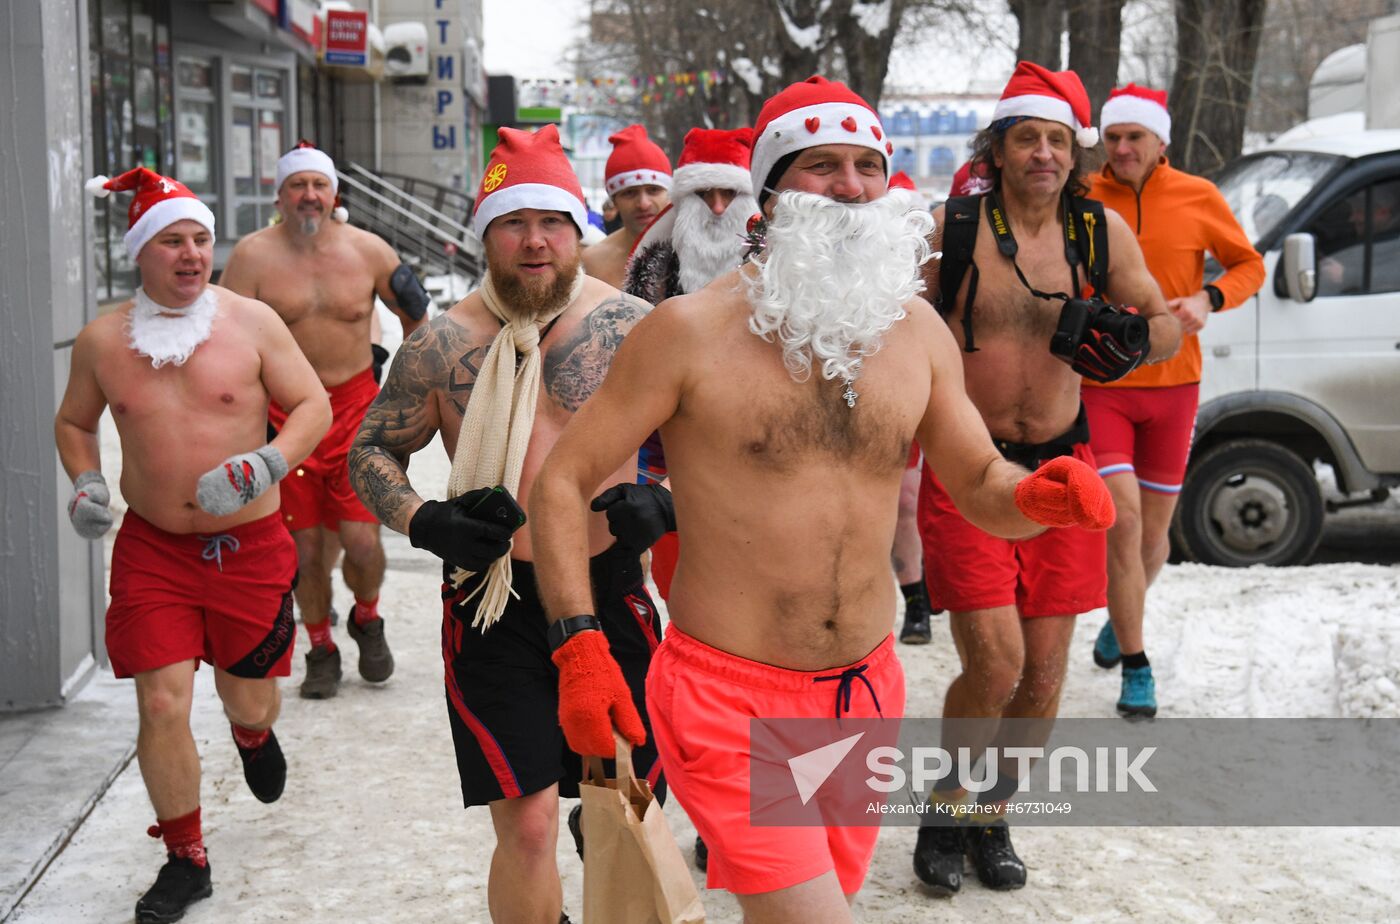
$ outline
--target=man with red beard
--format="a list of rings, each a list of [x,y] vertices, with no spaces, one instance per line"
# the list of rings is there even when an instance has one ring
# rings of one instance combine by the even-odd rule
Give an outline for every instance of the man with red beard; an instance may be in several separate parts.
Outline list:
[[[1035,475],[1000,458],[963,387],[956,345],[928,303],[919,298],[918,266],[927,256],[931,216],[886,197],[888,147],[874,109],[844,86],[815,76],[770,98],[757,119],[752,165],[754,192],[769,221],[755,232],[750,263],[694,294],[671,299],[641,321],[624,342],[601,388],[565,430],[535,483],[534,549],[560,670],[560,722],[573,748],[583,754],[612,754],[615,728],[628,738],[640,723],[603,633],[596,630],[588,578],[588,499],[647,434],[659,428],[665,441],[683,547],[670,602],[671,622],[647,679],[652,725],[670,784],[709,847],[708,885],[736,893],[747,922],[851,921],[849,904],[869,869],[878,827],[769,827],[750,817],[750,718],[832,717],[870,718],[902,715],[905,683],[890,630],[896,602],[890,567],[899,485],[915,435],[972,520],[1001,535],[1026,536],[1049,524],[1109,525],[1112,504],[1095,472],[1075,460],[1057,460]]]
[[[560,920],[562,893],[555,857],[559,796],[577,797],[582,763],[568,749],[558,724],[559,687],[533,573],[533,546],[528,532],[515,532],[534,511],[533,489],[537,473],[563,428],[600,384],[623,337],[651,307],[580,271],[580,238],[586,219],[581,189],[551,124],[533,134],[504,127],[480,186],[473,222],[485,248],[489,270],[480,288],[404,341],[393,362],[382,391],[365,416],[349,458],[354,489],[384,523],[444,560],[443,648],[447,701],[465,806],[489,805],[497,840],[487,884],[491,917],[496,922],[554,922]],[[662,627],[645,588],[638,555],[647,547],[613,541],[605,515],[593,514],[580,539],[610,642],[625,672],[635,711],[644,710],[643,680]],[[410,455],[427,445],[439,433],[454,463],[445,501],[423,501],[404,474]],[[660,769],[641,722],[629,730],[635,743],[634,766],[641,776]],[[609,473],[607,484],[632,481],[639,437]]]
[[[647,227],[667,206],[672,179],[670,162],[664,151],[648,137],[644,125],[634,124],[608,137],[613,148],[605,166],[605,189],[616,209],[621,225],[601,242],[587,248],[582,256],[585,273],[614,287],[622,288],[628,259],[638,238]]]
[[[98,428],[103,409],[110,406],[122,445],[121,493],[129,506],[112,550],[110,602],[106,615],[106,645],[115,676],[134,677],[139,719],[136,757],[158,821],[147,832],[164,840],[168,860],[136,908],[137,923],[177,920],[191,903],[212,894],[211,875],[202,836],[199,756],[189,725],[195,674],[201,659],[210,662],[250,789],[261,802],[275,802],[285,787],[286,763],[272,727],[281,706],[276,677],[289,675],[294,636],[290,597],[296,573],[295,548],[278,514],[278,482],[310,452],[330,425],[330,407],[312,368],[269,306],[210,284],[215,216],[184,185],[140,167],[116,178],[89,180],[88,190],[102,197],[114,191],[134,191],[125,244],[142,277],[134,298],[84,327],[74,343],[69,382],[54,425],[60,461],[75,484],[68,514],[80,536],[97,541],[111,527],[110,492],[101,471]],[[288,409],[285,424],[274,440],[265,441],[269,399]]]
[[[1132,232],[1117,214],[1085,200],[1079,149],[1097,142],[1080,77],[1021,61],[1003,93],[990,126],[976,137],[970,176],[984,175],[991,187],[979,198],[953,199],[935,212],[941,263],[924,274],[963,352],[966,390],[1004,457],[1030,467],[1069,457],[1093,466],[1080,390],[1082,375],[1107,380],[1125,375],[1143,361],[1159,361],[1175,353],[1181,332],[1149,273]],[[926,551],[925,572],[933,606],[947,609],[963,670],[948,688],[942,717],[981,721],[956,723],[943,745],[950,751],[1043,746],[1057,711],[1075,615],[1106,604],[1106,534],[1067,524],[1029,540],[1009,541],[983,531],[930,457],[920,497],[919,520]],[[916,875],[942,895],[958,891],[966,853],[983,883],[994,889],[1020,888],[1025,882],[1025,868],[1013,850],[1001,808],[1017,787],[1016,761],[1006,757],[998,765],[998,786],[977,796],[978,805],[993,807],[962,826],[922,826],[914,854]],[[935,802],[959,807],[968,797],[954,773],[934,785]],[[1137,310],[1129,313],[1088,298],[1106,295]],[[967,269],[961,281],[948,276],[956,260]]]
[[[394,663],[378,606],[386,561],[374,515],[360,503],[349,483],[346,456],[365,409],[379,391],[373,365],[371,334],[376,295],[398,315],[406,337],[422,323],[430,301],[412,269],[401,263],[392,248],[378,236],[346,224],[345,210],[339,206],[338,179],[332,158],[305,141],[278,159],[277,170],[279,224],[243,237],[231,253],[220,282],[235,292],[267,302],[283,318],[329,393],[335,421],[325,440],[283,486],[281,511],[297,545],[299,568],[296,598],[311,644],[299,695],[322,700],[337,695],[342,674],[340,652],[333,638],[330,620],[333,566],[343,547],[342,574],[355,599],[345,628],[359,649],[358,670],[364,680],[381,684],[393,674]],[[269,411],[273,426],[280,426],[285,414],[275,403]]]

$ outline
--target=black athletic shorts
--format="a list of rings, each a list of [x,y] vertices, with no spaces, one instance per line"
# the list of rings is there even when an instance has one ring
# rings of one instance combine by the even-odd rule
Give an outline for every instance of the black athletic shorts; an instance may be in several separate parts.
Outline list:
[[[462,603],[482,579],[478,574],[456,589],[444,581],[443,649],[447,704],[465,806],[482,805],[496,800],[524,796],[558,783],[561,796],[576,798],[582,770],[580,758],[569,749],[558,721],[558,676],[546,638],[546,623],[531,562],[512,561],[513,585],[520,599],[511,598],[501,618],[485,633],[471,626],[480,596]],[[620,666],[648,734],[647,744],[633,751],[634,772],[649,779],[660,798],[664,793],[645,704],[645,676],[662,631],[658,612],[646,589],[637,551],[613,546],[590,561],[595,603],[612,654]]]

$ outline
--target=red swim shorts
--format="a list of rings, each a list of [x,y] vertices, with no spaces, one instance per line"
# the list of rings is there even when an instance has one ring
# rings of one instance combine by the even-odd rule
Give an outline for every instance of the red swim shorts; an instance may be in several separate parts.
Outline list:
[[[350,484],[347,459],[349,450],[367,409],[380,391],[371,368],[328,390],[333,416],[332,425],[316,449],[280,483],[282,516],[288,529],[294,531],[321,525],[337,530],[341,520],[356,522],[377,522],[377,518],[363,506]],[[286,413],[273,402],[269,408],[269,421],[279,429],[286,420]]]
[[[1178,494],[1182,486],[1194,430],[1199,394],[1199,383],[1164,387],[1140,388],[1110,388],[1084,387],[1082,394],[1090,425],[1091,443],[1102,476],[1127,473],[1135,475],[1141,488],[1163,494]]]
[[[673,531],[665,533],[652,547],[651,575],[659,594],[663,600],[669,601],[671,587],[679,557],[679,543],[678,532]]]
[[[817,682],[820,678],[837,679],[845,667],[813,672],[794,671],[744,659],[713,648],[669,626],[654,656],[647,678],[647,703],[655,741],[669,784],[709,849],[707,886],[740,894],[756,894],[788,888],[834,870],[845,894],[859,890],[874,854],[879,826],[753,826],[750,815],[750,720],[757,718],[796,718],[831,719],[837,683]],[[850,708],[840,713],[854,718],[899,718],[905,703],[904,673],[891,636],[850,668],[866,665],[863,675],[871,685],[853,684]]]
[[[1031,539],[1016,541],[994,537],[966,521],[926,463],[919,498],[918,523],[924,549],[926,582],[932,608],[960,612],[1016,605],[1022,618],[1079,614],[1107,604],[1106,532],[1071,528],[1053,528]],[[1095,457],[1086,444],[1075,445],[1073,456],[1093,466]]]
[[[298,566],[295,545],[277,513],[211,535],[166,533],[128,509],[114,543],[110,575],[111,602],[106,612],[106,645],[115,676],[125,677],[191,659],[202,659],[238,677],[255,678],[289,675],[295,634],[291,600]]]

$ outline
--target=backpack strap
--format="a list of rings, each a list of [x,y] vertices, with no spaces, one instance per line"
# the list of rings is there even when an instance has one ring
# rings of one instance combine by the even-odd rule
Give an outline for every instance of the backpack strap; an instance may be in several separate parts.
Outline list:
[[[1092,294],[1103,298],[1107,285],[1109,265],[1108,231],[1102,201],[1084,198],[1071,197],[1067,200],[1071,219],[1068,225],[1072,246],[1067,247],[1067,258],[1073,267],[1082,266],[1086,268],[1087,283],[1093,291],[1076,293],[1082,297]]]
[[[973,308],[979,273],[973,258],[983,196],[959,196],[948,199],[945,205],[939,280],[940,291],[936,307],[945,318],[954,311],[957,295],[964,277],[970,268],[972,274],[963,315],[964,347],[965,352],[975,352],[972,319]]]

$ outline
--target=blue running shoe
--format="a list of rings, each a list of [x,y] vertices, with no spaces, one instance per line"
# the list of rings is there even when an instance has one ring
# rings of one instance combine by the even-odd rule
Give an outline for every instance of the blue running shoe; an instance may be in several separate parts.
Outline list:
[[[1120,699],[1117,704],[1117,711],[1127,719],[1154,718],[1158,709],[1155,694],[1155,682],[1150,665],[1138,668],[1125,668],[1122,673],[1122,682]]]
[[[1121,660],[1122,654],[1111,621],[1106,621],[1096,640],[1093,651],[1093,657],[1096,664],[1101,668],[1110,669],[1118,665]]]

